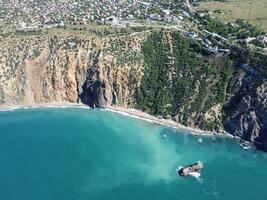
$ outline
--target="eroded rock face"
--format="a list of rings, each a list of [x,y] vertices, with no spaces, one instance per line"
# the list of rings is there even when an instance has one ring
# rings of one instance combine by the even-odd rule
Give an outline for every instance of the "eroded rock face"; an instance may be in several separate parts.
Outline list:
[[[0,41],[0,46],[3,47],[0,51],[0,106],[19,105],[33,105],[37,103],[62,102],[82,102],[93,107],[104,107],[113,104],[117,104],[124,107],[133,106],[134,102],[133,96],[136,88],[140,82],[142,74],[142,62],[141,49],[142,41],[146,39],[146,34],[124,35],[114,37],[80,36],[64,35],[33,36],[27,37],[10,38]]]
[[[225,130],[233,135],[238,136],[248,141],[254,142],[257,146],[259,148],[267,151],[267,81],[258,77],[251,77],[251,75],[244,76],[244,78],[237,92],[233,95],[228,104],[226,104],[224,108],[226,119],[224,125]]]
[[[100,58],[101,52],[99,51],[92,64],[87,71],[86,80],[82,87],[82,93],[80,94],[80,98],[83,103],[88,105],[93,108],[104,108],[107,106],[111,105],[112,101],[112,89],[108,81],[104,76],[101,69],[100,64]]]
[[[83,86],[83,92],[81,95],[81,101],[86,104],[93,108],[104,108],[110,105],[111,105],[112,101],[111,87],[110,87],[109,83],[103,80],[99,80],[91,81],[87,80]]]

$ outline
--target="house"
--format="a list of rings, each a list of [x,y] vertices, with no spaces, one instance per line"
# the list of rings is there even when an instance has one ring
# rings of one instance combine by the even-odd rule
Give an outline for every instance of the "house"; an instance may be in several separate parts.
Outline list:
[[[204,43],[208,46],[209,46],[213,43],[211,41],[205,38],[204,41]]]
[[[162,20],[161,15],[157,14],[150,14],[149,18],[152,20],[161,20],[161,18]]]
[[[217,53],[218,51],[219,50],[217,44],[216,46],[212,46],[208,47],[209,50],[214,53]]]
[[[187,34],[186,34],[189,38],[194,39],[196,39],[198,37],[197,33],[190,31],[192,32],[187,32]]]

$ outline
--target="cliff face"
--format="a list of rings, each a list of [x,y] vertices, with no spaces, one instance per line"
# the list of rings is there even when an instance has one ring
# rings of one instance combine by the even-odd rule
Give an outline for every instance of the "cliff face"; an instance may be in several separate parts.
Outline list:
[[[124,107],[135,107],[154,115],[160,115],[171,118],[187,126],[200,128],[204,130],[219,131],[225,130],[230,133],[257,144],[259,148],[267,151],[267,83],[265,78],[258,73],[252,71],[247,68],[243,68],[238,64],[230,62],[227,58],[217,58],[203,53],[199,44],[187,40],[177,34],[170,31],[162,33],[155,33],[148,31],[144,32],[102,36],[60,34],[56,35],[24,36],[12,38],[4,38],[0,42],[0,105],[5,106],[22,104],[27,105],[33,105],[37,103],[62,102],[82,102],[92,107],[105,107],[111,105],[118,105]]]
[[[29,105],[39,103],[57,101],[65,101],[76,102],[78,99],[78,93],[85,79],[85,75],[93,53],[90,55],[86,55],[86,52],[90,49],[83,49],[81,52],[81,48],[71,49],[68,40],[63,40],[55,36],[53,36],[48,38],[23,38],[9,39],[1,41],[1,76],[2,98],[1,100],[2,104],[22,104]],[[86,40],[84,42],[86,46],[92,45],[92,41]]]
[[[258,75],[255,75],[239,70],[233,75],[231,82],[230,88],[232,96],[231,95],[230,101],[226,103],[224,108],[225,116],[224,126],[225,130],[232,134],[240,137],[248,141],[252,141],[261,149],[267,151],[267,81],[263,78]]]
[[[132,105],[134,92],[141,79],[142,59],[140,49],[141,41],[146,38],[146,33],[141,36],[137,34],[117,37],[107,37],[85,36],[59,35],[39,36],[8,38],[0,41],[1,50],[0,51],[0,102],[2,106],[15,105],[21,104],[26,105],[32,105],[37,103],[54,102],[83,102],[93,107],[101,107],[112,104],[119,104],[122,106],[127,106]]]

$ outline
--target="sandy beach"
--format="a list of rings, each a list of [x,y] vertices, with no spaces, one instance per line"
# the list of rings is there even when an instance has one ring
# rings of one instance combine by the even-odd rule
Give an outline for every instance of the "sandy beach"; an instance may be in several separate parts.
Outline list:
[[[136,118],[153,123],[166,126],[171,128],[183,130],[195,135],[211,136],[214,135],[221,135],[223,134],[208,131],[205,131],[198,129],[190,127],[187,127],[174,121],[169,119],[159,118],[156,117],[134,108],[126,108],[114,106],[110,106],[101,110],[118,113],[127,116]],[[47,108],[76,108],[87,109],[91,109],[91,108],[84,104],[77,103],[63,102],[53,102],[51,103],[43,103],[31,105],[14,105],[0,106],[0,112],[11,111],[22,109],[28,109]],[[233,137],[232,135],[228,134],[224,134],[223,135]]]
[[[209,136],[214,135],[218,135],[214,133],[209,131],[205,131],[198,129],[193,128],[191,127],[187,127],[183,125],[178,123],[173,120],[161,118],[156,118],[158,117],[153,116],[142,111],[137,109],[131,108],[116,107],[112,106],[105,109],[103,110],[105,110],[118,113],[132,117],[140,119],[153,123],[166,126],[177,129],[184,130],[196,135],[205,135]]]

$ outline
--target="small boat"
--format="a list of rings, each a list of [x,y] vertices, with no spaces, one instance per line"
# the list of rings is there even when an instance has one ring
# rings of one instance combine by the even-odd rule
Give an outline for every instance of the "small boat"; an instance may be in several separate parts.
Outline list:
[[[200,161],[196,161],[198,162],[191,165],[184,167],[180,167],[178,171],[178,174],[181,176],[196,176],[196,173],[199,177],[200,176],[201,170],[203,167],[203,163]]]

